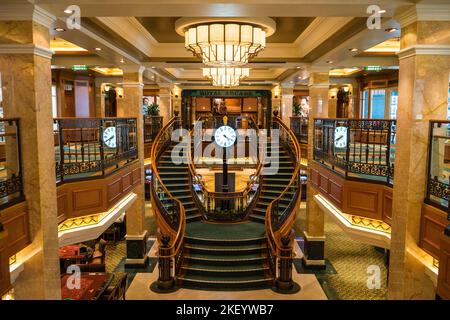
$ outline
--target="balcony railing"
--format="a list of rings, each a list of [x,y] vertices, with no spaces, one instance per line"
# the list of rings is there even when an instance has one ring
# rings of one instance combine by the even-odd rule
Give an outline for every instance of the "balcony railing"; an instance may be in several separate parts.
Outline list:
[[[306,117],[296,116],[292,116],[294,117],[290,117],[290,129],[293,131],[297,138],[300,143],[308,144],[308,118]]]
[[[396,135],[396,120],[374,119],[314,119],[314,160],[326,166],[349,179],[378,181],[390,185],[393,183]]]
[[[450,220],[450,204],[449,204],[450,188],[450,121],[430,121],[428,165],[427,189],[426,202],[448,212]]]
[[[12,204],[16,203],[24,198],[22,182],[22,169],[20,143],[20,132],[19,119],[8,119],[4,118],[0,120],[0,209]]]
[[[148,143],[153,141],[158,133],[161,129],[163,125],[163,117],[161,116],[153,116],[145,115],[143,116],[144,124],[144,143]]]
[[[55,127],[55,139],[54,143],[55,147],[56,179],[58,183],[69,180],[82,180],[101,177],[107,175],[124,166],[136,159],[138,155],[137,142],[137,123],[136,118],[58,118],[54,119]]]

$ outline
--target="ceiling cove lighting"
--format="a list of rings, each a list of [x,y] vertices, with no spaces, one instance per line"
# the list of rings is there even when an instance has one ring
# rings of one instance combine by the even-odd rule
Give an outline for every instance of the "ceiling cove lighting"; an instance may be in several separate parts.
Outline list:
[[[239,86],[240,81],[245,78],[249,76],[249,68],[225,68],[203,68],[203,76],[211,80],[213,86],[228,87],[232,87]]]

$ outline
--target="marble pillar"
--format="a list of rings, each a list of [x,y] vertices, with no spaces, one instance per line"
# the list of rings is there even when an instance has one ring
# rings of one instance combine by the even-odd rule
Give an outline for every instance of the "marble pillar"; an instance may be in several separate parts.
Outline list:
[[[53,137],[53,123],[51,93],[51,59],[52,53],[49,49],[50,36],[48,27],[33,21],[28,21],[0,21],[0,72],[2,77],[4,117],[20,117],[23,187],[28,209],[30,236],[31,244],[17,254],[17,263],[23,263],[24,269],[13,284],[16,299],[61,299],[58,246],[56,184]]]
[[[282,120],[289,128],[290,126],[290,119],[293,115],[293,101],[294,95],[293,93],[294,85],[292,84],[288,85],[282,85],[281,92],[281,110]]]
[[[310,268],[325,268],[325,256],[324,252],[325,246],[324,221],[324,213],[313,199],[317,193],[308,182],[307,189],[306,214],[304,236],[305,243],[304,262],[305,267]],[[328,117],[328,111],[329,77],[328,72],[315,72],[310,75],[309,89],[310,101],[310,109],[308,123],[308,163],[313,163],[313,134],[314,118]]]
[[[105,117],[105,99],[103,91],[103,86],[102,79],[95,79],[94,103],[95,117]]]
[[[142,107],[143,91],[143,72],[145,67],[137,66],[123,66],[123,80],[122,84],[123,90],[123,98],[117,100],[117,117],[128,117],[137,118],[138,160],[140,163],[141,173],[141,182],[133,191],[138,197],[126,214],[127,233],[126,237],[127,247],[127,254],[126,265],[142,266],[145,265],[147,257],[147,249],[146,245],[147,239],[147,229],[145,211],[145,194],[144,185],[145,181],[144,166],[144,146],[143,123],[143,111]]]
[[[390,256],[388,298],[393,299],[435,299],[435,288],[432,281],[427,274],[423,256],[427,255],[418,246],[420,233],[421,213],[422,204],[426,193],[427,158],[429,123],[430,119],[446,120],[450,64],[450,21],[421,21],[427,14],[417,7],[415,12],[409,12],[407,18],[404,12],[397,17],[401,26],[401,50],[399,54],[399,92],[397,122],[397,131],[395,157],[395,169],[393,197],[391,247]]]
[[[159,84],[159,92],[160,104],[159,106],[160,110],[160,114],[163,118],[163,125],[166,125],[172,117],[173,115],[172,101],[171,94],[171,89],[170,84]],[[181,109],[179,115],[181,116]],[[180,109],[181,107],[181,101],[180,103]]]

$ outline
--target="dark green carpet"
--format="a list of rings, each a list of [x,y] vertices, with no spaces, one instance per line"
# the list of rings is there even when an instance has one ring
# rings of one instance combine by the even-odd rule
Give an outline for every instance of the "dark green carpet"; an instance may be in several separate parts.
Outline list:
[[[250,221],[241,223],[231,224],[226,224],[206,223],[202,221],[196,221],[191,223],[187,224],[186,231],[186,235],[188,236],[200,238],[225,239],[231,240],[248,239],[258,237],[264,237],[265,233],[265,228],[264,224],[254,222]]]

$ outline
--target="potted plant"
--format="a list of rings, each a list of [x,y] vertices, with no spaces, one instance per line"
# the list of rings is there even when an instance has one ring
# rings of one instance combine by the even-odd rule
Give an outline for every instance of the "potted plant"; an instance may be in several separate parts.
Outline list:
[[[293,105],[293,115],[295,116],[299,116],[300,112],[300,104],[299,104],[296,102],[294,102]]]
[[[155,102],[154,102],[150,104],[147,109],[148,115],[153,116],[158,116],[159,114],[159,105]]]

